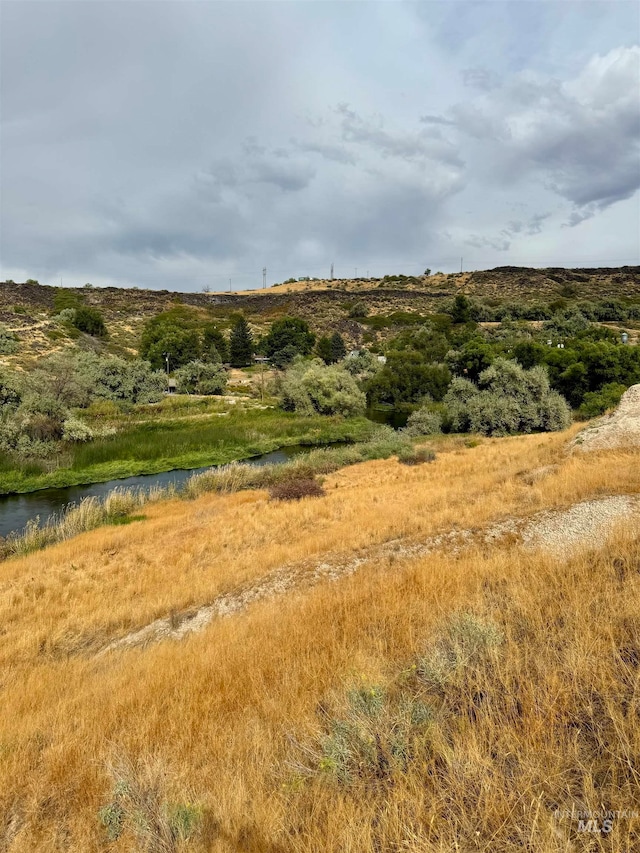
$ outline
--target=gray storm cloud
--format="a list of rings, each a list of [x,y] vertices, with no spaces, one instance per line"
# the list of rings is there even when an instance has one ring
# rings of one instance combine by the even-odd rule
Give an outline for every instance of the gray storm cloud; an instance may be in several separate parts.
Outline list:
[[[36,3],[8,0],[3,5],[2,52],[2,145],[0,246],[3,277],[122,284],[184,288],[254,285],[265,263],[274,279],[326,273],[332,260],[346,272],[355,264],[376,273],[457,267],[462,248],[472,249],[475,267],[501,264],[507,252],[526,262],[573,263],[558,255],[563,227],[573,227],[575,253],[593,260],[594,254],[638,257],[640,162],[640,48],[629,39],[640,18],[635,4],[622,4],[616,21],[580,4],[472,4],[457,30],[450,4],[198,3]]]

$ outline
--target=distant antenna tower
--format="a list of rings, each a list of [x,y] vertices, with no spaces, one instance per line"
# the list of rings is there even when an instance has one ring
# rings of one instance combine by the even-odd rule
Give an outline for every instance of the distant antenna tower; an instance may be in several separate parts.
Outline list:
[[[334,265],[332,261],[330,275],[330,279],[333,280],[334,278]]]
[[[263,289],[267,288],[266,287],[267,268],[265,266],[262,271],[263,279]]]

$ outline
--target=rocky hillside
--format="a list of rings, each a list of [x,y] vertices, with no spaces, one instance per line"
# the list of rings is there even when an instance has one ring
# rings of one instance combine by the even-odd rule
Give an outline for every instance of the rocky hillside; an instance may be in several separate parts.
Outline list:
[[[103,314],[111,336],[106,347],[115,352],[135,352],[142,325],[150,317],[178,304],[188,305],[201,312],[205,319],[217,319],[224,327],[234,312],[244,311],[257,333],[263,331],[276,317],[292,314],[306,318],[319,334],[338,330],[351,343],[361,343],[367,330],[349,314],[355,303],[364,303],[369,316],[386,315],[396,312],[438,312],[457,292],[489,301],[576,299],[640,299],[640,266],[614,268],[594,268],[584,269],[499,267],[493,270],[411,277],[399,275],[376,279],[289,282],[263,290],[232,293],[175,292],[112,287],[102,288],[83,288],[75,291],[86,305],[97,307]],[[0,322],[18,335],[21,341],[20,355],[11,357],[15,363],[27,363],[45,353],[72,343],[51,320],[55,298],[61,288],[33,283],[0,282]],[[81,344],[94,347],[94,341],[82,339]]]

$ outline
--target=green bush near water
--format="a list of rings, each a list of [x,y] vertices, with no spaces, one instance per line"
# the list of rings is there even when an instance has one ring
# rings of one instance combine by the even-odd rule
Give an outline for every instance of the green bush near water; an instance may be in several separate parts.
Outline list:
[[[365,413],[366,397],[351,374],[340,367],[325,365],[320,359],[309,362],[299,361],[290,367],[281,382],[280,396],[282,407],[286,410],[308,415],[315,414],[328,415],[339,414],[347,417]]]

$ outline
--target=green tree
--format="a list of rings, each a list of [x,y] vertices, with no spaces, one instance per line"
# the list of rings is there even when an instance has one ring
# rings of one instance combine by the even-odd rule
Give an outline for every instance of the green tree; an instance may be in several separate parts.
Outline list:
[[[428,362],[422,353],[415,350],[388,351],[386,365],[371,378],[367,384],[367,396],[371,403],[381,402],[396,404],[403,402],[419,402],[427,395],[438,401],[442,399],[451,380],[451,373],[445,365]]]
[[[459,294],[455,297],[451,313],[454,324],[471,322],[471,304],[468,298],[463,294]]]
[[[344,340],[340,334],[336,330],[331,338],[331,359],[333,363],[338,362],[345,358],[347,352]]]
[[[330,364],[332,361],[332,348],[331,339],[327,336],[323,336],[317,340],[316,351],[317,356],[323,360],[326,364]]]
[[[198,334],[195,330],[166,328],[158,339],[143,349],[141,353],[150,363],[153,369],[161,370],[166,367],[168,357],[169,370],[172,370],[197,359],[200,354],[200,343]]]
[[[253,353],[253,337],[246,319],[241,315],[235,323],[231,332],[229,347],[229,352],[230,362],[233,367],[243,367],[251,364]]]
[[[546,354],[546,350],[544,346],[532,340],[522,340],[516,344],[513,350],[513,354],[521,366],[527,369],[543,362]]]
[[[286,353],[286,361],[291,361],[295,355],[307,355],[311,353],[315,340],[315,335],[311,332],[308,324],[305,320],[295,317],[285,317],[274,321],[263,342],[263,348],[266,355],[273,359],[280,353]],[[281,356],[278,361],[283,361]]]
[[[624,385],[616,383],[605,384],[598,392],[589,392],[585,393],[583,401],[578,411],[579,417],[585,419],[596,417],[602,414],[609,409],[615,408],[619,403],[622,396],[627,389]]]
[[[450,352],[447,356],[447,362],[453,372],[457,375],[476,380],[479,376],[492,362],[494,358],[494,351],[491,345],[483,340],[474,338],[463,345],[462,349]]]
[[[202,357],[204,361],[210,361],[215,362],[220,361],[225,363],[229,361],[229,346],[227,341],[223,334],[213,323],[209,323],[203,328],[202,337]]]
[[[149,361],[154,369],[161,370],[165,369],[167,355],[169,358],[169,369],[173,370],[199,358],[201,354],[201,343],[200,336],[188,311],[182,308],[176,308],[154,317],[146,323],[141,337],[140,354],[143,358]]]

